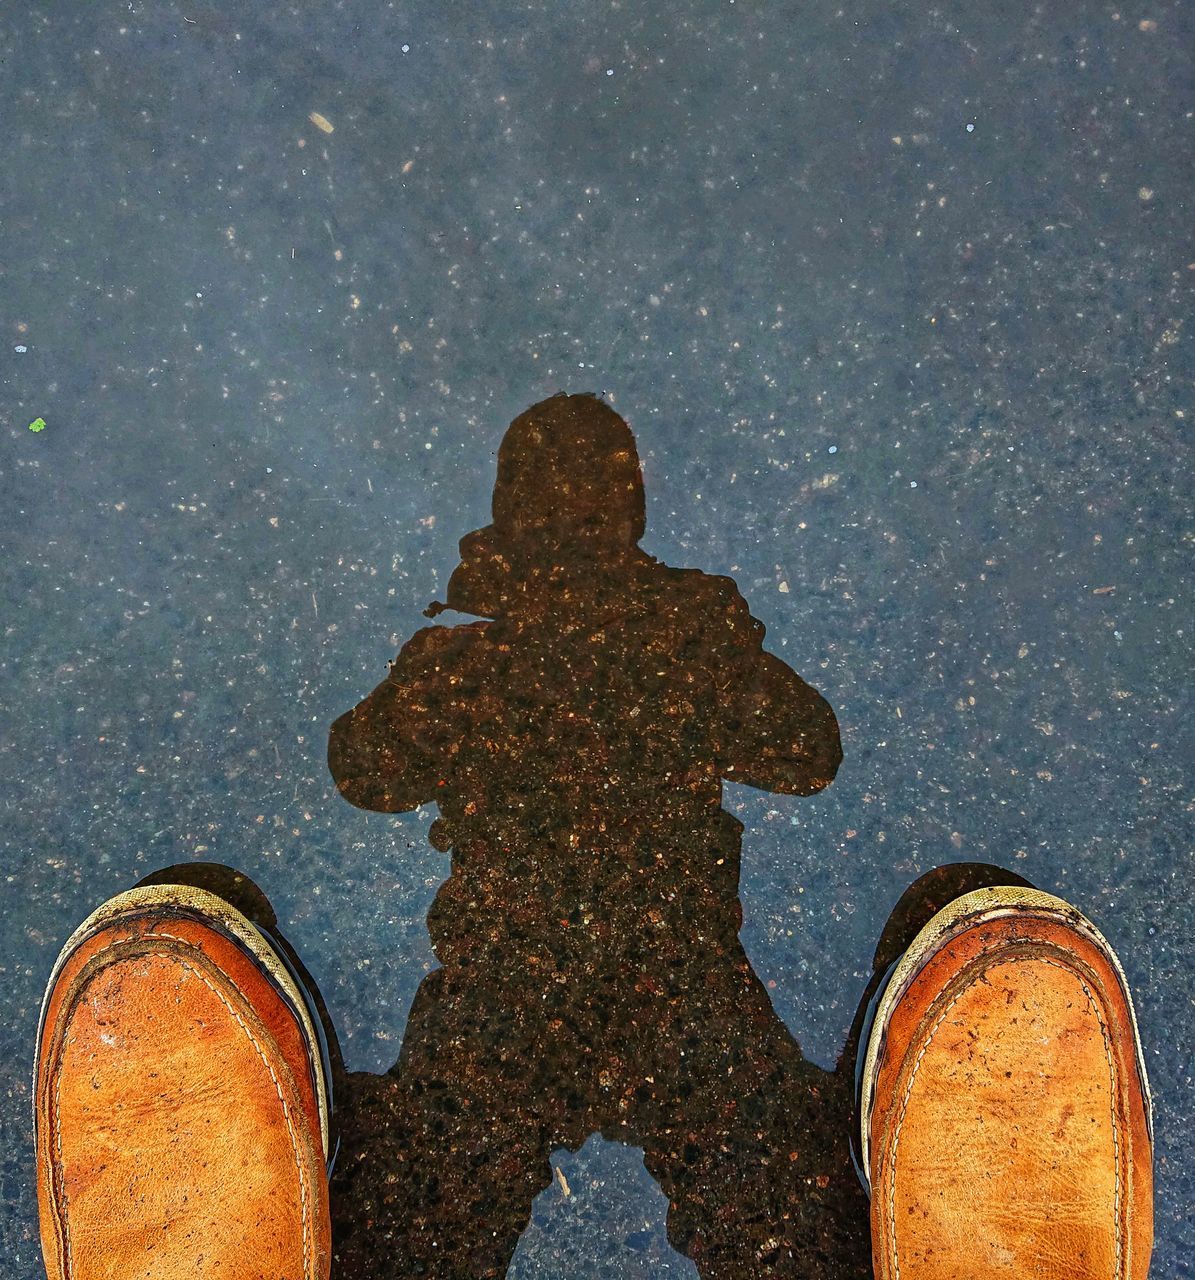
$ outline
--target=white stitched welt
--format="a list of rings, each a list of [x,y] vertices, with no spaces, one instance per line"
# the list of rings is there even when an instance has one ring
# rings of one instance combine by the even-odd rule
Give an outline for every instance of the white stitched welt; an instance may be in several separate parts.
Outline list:
[[[65,1184],[65,1176],[62,1178],[60,1219],[64,1244],[64,1275],[68,1280],[73,1268],[73,1262]],[[61,1126],[60,1119],[61,1114],[60,1093],[62,1072],[61,1063],[55,1079],[55,1118],[56,1143],[59,1171],[63,1167]],[[69,1037],[64,1033],[62,1050],[64,1056]],[[51,1193],[54,1189],[54,1175],[51,1169],[50,1182]]]
[[[1034,957],[1034,962],[1048,964],[1061,970],[1078,980],[1100,1027],[1111,1082],[1112,1102],[1111,1108],[1115,1171],[1114,1211],[1115,1217],[1116,1267],[1115,1280],[1124,1275],[1121,1221],[1121,1166],[1116,1108],[1118,1081],[1106,1027],[1094,998],[1083,978],[1071,967],[1045,957]],[[970,990],[973,984],[967,983],[948,1003],[934,1023],[916,1058],[903,1095],[889,1160],[889,1232],[890,1254],[896,1280],[900,1280],[900,1268],[896,1236],[895,1193],[895,1168],[900,1135],[913,1085],[922,1060],[939,1027],[959,999]],[[973,962],[1001,949],[1001,943],[976,952]]]
[[[300,1155],[299,1146],[289,1108],[276,1075],[256,1037],[237,1011],[206,975],[181,958],[176,958],[179,964],[199,978],[225,1006],[251,1042],[272,1080],[286,1121],[300,1187],[302,1230],[304,1256],[310,1267],[309,1274],[315,1276],[314,1249],[309,1226],[308,1192]],[[108,951],[131,941],[150,940],[168,940],[176,942],[194,951],[201,950],[191,941],[166,932],[156,932],[120,938],[103,946],[89,958],[89,963]],[[72,1269],[69,1230],[66,1220],[65,1186],[63,1186],[63,1217],[67,1245],[67,1280]],[[61,1066],[57,1074],[55,1110],[60,1114]],[[59,1165],[62,1166],[61,1139],[61,1124],[56,1122]],[[230,985],[248,1002],[248,998],[229,976]]]

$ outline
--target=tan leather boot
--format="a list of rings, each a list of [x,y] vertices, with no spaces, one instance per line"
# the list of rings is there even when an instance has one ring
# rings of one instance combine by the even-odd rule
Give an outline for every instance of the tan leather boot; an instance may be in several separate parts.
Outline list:
[[[897,965],[879,1001],[864,1060],[861,1100],[862,1156],[870,1186],[874,1268],[877,1280],[1144,1280],[1152,1248],[1152,1123],[1147,1080],[1129,991],[1117,958],[1094,926],[1066,902],[1032,889],[995,888],[965,894],[934,916]]]
[[[326,1159],[328,1126],[327,1085],[314,1026],[300,992],[277,952],[248,920],[220,898],[191,886],[157,885],[122,893],[95,912],[68,941],[50,979],[39,1029],[34,1100],[41,1238],[50,1280],[327,1280],[330,1262]]]

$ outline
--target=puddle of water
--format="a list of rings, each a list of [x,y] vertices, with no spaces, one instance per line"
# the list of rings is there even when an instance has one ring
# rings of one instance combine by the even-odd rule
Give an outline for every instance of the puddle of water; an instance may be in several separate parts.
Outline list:
[[[824,1118],[850,1110],[844,1059],[886,916],[922,872],[961,859],[1007,867],[1084,907],[1117,945],[1137,996],[1158,1109],[1156,1272],[1181,1275],[1195,1249],[1189,1206],[1191,932],[1188,671],[1192,623],[1182,546],[1192,521],[1187,450],[1190,166],[1170,108],[1189,79],[1191,42],[1181,17],[1045,10],[1027,25],[996,7],[951,24],[868,0],[842,15],[699,0],[684,24],[614,7],[551,7],[519,25],[505,6],[437,6],[384,17],[353,3],[305,10],[44,5],[17,12],[0,37],[12,97],[0,166],[21,185],[6,195],[0,480],[3,748],[0,1249],[13,1280],[39,1277],[29,1144],[28,1060],[44,978],[64,936],[99,901],[159,867],[218,860],[259,882],[332,1012],[348,1088],[430,1052],[453,1018],[503,1025],[478,988],[455,980],[479,932],[494,958],[566,919],[542,963],[604,977],[575,937],[593,924],[640,945],[640,969],[665,991],[609,1001],[560,995],[552,1080],[579,1076],[580,1112],[614,1134],[633,1062],[686,1034],[659,1009],[686,1010],[706,1056],[749,1046],[747,1074],[781,1061],[823,1091]],[[595,858],[579,879],[466,865],[483,813],[353,811],[337,795],[324,763],[328,727],[379,681],[457,565],[481,562],[493,547],[457,540],[487,522],[495,452],[511,416],[559,388],[597,388],[633,424],[647,479],[646,553],[711,575],[689,579],[717,613],[723,574],[767,629],[766,650],[832,705],[845,755],[831,786],[806,797],[723,783],[719,816],[693,812],[642,783],[701,738],[702,665],[665,622],[652,633],[696,686],[658,688],[644,706],[665,741],[638,748],[624,687],[647,671],[607,644],[599,677],[624,719],[559,735],[583,771],[609,730],[669,853],[649,881],[677,897],[655,922],[631,890],[596,916],[583,892],[613,891],[612,864]],[[608,1150],[593,1216],[571,1219],[570,1258],[599,1259],[642,1202],[656,1250],[666,1214],[636,1161],[693,1199],[705,1157],[660,1146],[660,1101],[631,1097],[625,1134]],[[682,922],[707,925],[697,953],[723,981],[703,1006],[675,944]],[[714,885],[686,876],[675,830],[703,830],[723,863]],[[537,1212],[554,1193],[552,1132],[512,1200]],[[804,1094],[767,1117],[767,1143],[783,1144]],[[697,1214],[680,1210],[677,1244],[701,1244]],[[554,849],[591,830],[571,824],[536,835]],[[426,1101],[403,1096],[397,1119],[415,1124]],[[619,1061],[587,1062],[602,1030]],[[832,1144],[801,1159],[850,1163]],[[500,1049],[480,1079],[504,1081]],[[463,1052],[444,1068],[475,1078]],[[703,1135],[728,1121],[706,1108]]]

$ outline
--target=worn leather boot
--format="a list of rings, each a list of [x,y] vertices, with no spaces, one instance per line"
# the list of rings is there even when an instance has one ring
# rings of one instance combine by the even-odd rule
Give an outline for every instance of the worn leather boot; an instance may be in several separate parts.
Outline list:
[[[873,1256],[876,1280],[1144,1280],[1152,1244],[1152,1123],[1148,1085],[1132,1004],[1122,970],[1108,943],[1088,920],[1062,900],[1029,888],[991,888],[965,894],[934,915],[896,966],[878,1003],[864,1058],[860,1112],[863,1167],[870,1185]]]
[[[233,906],[205,890],[179,885],[155,885],[122,893],[95,912],[68,941],[50,978],[38,1034],[34,1114],[41,1237],[47,1274],[58,1280],[327,1280],[331,1264],[327,1180],[328,1092],[318,1036],[302,994],[275,947]]]

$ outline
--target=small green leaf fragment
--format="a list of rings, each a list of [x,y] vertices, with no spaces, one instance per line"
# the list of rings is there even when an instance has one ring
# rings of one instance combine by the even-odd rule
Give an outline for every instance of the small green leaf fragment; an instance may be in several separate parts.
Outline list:
[[[46,423],[42,417],[39,417],[29,424],[29,430],[36,433],[45,429]]]

